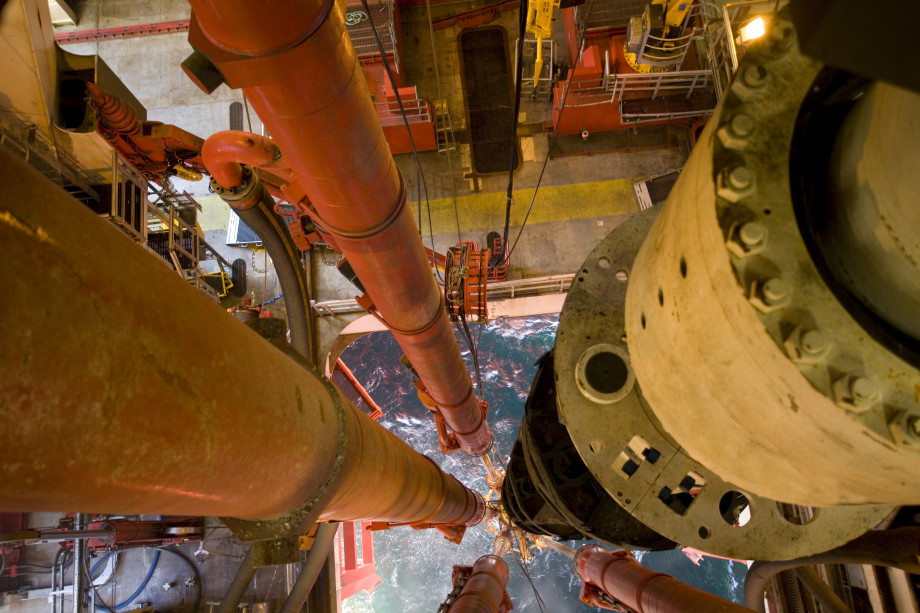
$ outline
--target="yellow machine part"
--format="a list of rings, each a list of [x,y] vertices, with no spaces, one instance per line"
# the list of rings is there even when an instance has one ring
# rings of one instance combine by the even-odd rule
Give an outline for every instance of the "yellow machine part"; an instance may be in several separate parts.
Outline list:
[[[668,37],[669,29],[682,26],[687,15],[696,0],[652,0],[649,5],[661,5],[664,19],[663,37]],[[625,50],[624,55],[627,63],[635,72],[644,73],[667,72],[673,67],[661,67],[640,63],[636,55]],[[649,12],[645,11],[643,15],[643,27],[646,32],[651,26],[648,21]]]
[[[542,51],[542,40],[551,36],[554,9],[559,6],[561,0],[532,0],[528,5],[528,11],[526,25],[526,31],[534,35],[536,39],[536,56],[534,72],[534,88],[536,88],[543,64]]]

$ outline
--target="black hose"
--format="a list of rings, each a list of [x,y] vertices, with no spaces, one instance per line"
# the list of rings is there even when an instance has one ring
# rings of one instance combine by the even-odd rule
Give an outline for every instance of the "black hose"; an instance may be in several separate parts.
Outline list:
[[[285,301],[292,346],[312,363],[315,359],[310,320],[312,314],[306,276],[300,261],[300,251],[293,242],[286,228],[282,226],[273,212],[274,200],[263,186],[262,198],[257,205],[247,209],[234,209],[242,221],[256,233],[266,249],[274,264]]]
[[[767,562],[758,561],[753,563],[746,574],[744,594],[746,607],[764,613],[763,596],[767,582],[778,573],[800,567],[821,564],[850,564],[883,566],[899,568],[911,573],[920,574],[920,561],[917,554],[920,541],[920,528],[912,527],[889,530],[874,530],[842,546],[830,551],[790,561]]]
[[[301,572],[294,584],[290,593],[286,599],[280,613],[298,613],[309,595],[319,574],[325,563],[334,542],[339,525],[338,523],[323,523],[318,526],[314,543],[308,554],[306,559],[302,566]]]
[[[252,552],[251,548],[246,554],[231,584],[223,598],[215,613],[231,613],[235,612],[246,591],[254,578],[256,571],[252,564]]]

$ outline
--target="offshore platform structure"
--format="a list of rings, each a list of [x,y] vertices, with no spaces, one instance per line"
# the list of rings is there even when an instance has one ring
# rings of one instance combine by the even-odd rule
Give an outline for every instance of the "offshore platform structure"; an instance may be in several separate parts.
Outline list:
[[[272,136],[224,131],[204,139],[132,116],[129,105],[90,82],[88,89],[105,140],[122,152],[155,151],[129,160],[143,174],[209,175],[213,189],[258,233],[276,263],[289,307],[291,343],[270,323],[246,329],[207,302],[62,192],[2,152],[0,236],[9,299],[0,304],[7,346],[0,360],[0,506],[5,510],[217,516],[253,549],[220,610],[234,610],[255,568],[297,560],[299,537],[310,534],[313,547],[285,610],[300,610],[331,544],[338,521],[434,528],[457,542],[469,526],[501,519],[495,553],[456,571],[446,611],[509,611],[507,553],[512,530],[572,557],[585,602],[615,611],[736,611],[745,609],[639,567],[627,553],[588,546],[575,551],[551,540],[595,538],[618,548],[661,549],[686,546],[727,558],[758,560],[748,577],[748,606],[763,608],[763,582],[776,572],[817,563],[883,564],[918,572],[919,529],[885,530],[902,506],[920,504],[920,214],[909,198],[917,193],[920,96],[916,81],[894,85],[855,74],[865,70],[832,53],[825,63],[802,53],[827,34],[813,14],[794,5],[771,16],[761,40],[749,49],[665,205],[636,215],[612,232],[586,260],[566,301],[554,351],[542,360],[506,476],[492,464],[488,405],[475,394],[450,322],[484,314],[490,252],[465,243],[450,251],[449,259],[472,269],[476,282],[448,274],[441,292],[407,204],[407,185],[395,164],[346,28],[343,2],[320,0],[289,4],[191,0],[190,55],[182,68],[207,93],[222,83],[242,89]],[[315,366],[307,285],[298,255],[314,236],[341,252],[364,293],[357,302],[393,333],[416,380],[419,397],[432,412],[442,449],[481,458],[491,488],[502,493],[500,510],[354,408]],[[691,6],[654,0],[628,36],[625,52],[640,73],[654,52],[677,54]],[[152,295],[184,314],[168,324],[140,317]],[[547,34],[547,1],[530,15],[537,36]],[[828,611],[844,605],[802,572]],[[550,465],[561,447],[572,461],[563,476]],[[28,272],[36,267],[50,282],[37,285]],[[102,424],[92,431],[72,428],[74,421]],[[284,461],[287,472],[267,470]]]

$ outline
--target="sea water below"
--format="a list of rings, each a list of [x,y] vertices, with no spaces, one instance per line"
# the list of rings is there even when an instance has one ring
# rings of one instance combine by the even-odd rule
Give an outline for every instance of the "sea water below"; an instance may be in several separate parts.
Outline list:
[[[451,589],[451,574],[453,565],[472,565],[480,556],[491,553],[494,535],[480,526],[469,528],[460,546],[446,541],[438,531],[396,528],[374,534],[376,570],[382,581],[373,594],[360,593],[343,602],[344,613],[435,613]],[[417,399],[410,373],[399,364],[401,350],[388,331],[362,336],[340,356],[384,412],[380,423],[470,487],[484,493],[488,492],[481,463],[461,453],[440,454],[432,416]],[[554,345],[558,316],[498,320],[469,329],[477,344],[484,395],[490,406],[489,420],[495,434],[495,448],[505,464],[520,428],[525,403],[536,368],[535,361]],[[534,591],[539,592],[548,613],[586,612],[597,610],[578,601],[580,581],[575,575],[569,559],[553,550],[535,551],[527,569],[534,586],[527,580],[516,553],[504,556],[511,571],[508,591],[517,612],[540,612]],[[679,550],[663,552],[634,552],[643,565],[739,603],[743,601],[743,579],[746,568],[740,563],[703,557],[698,566]],[[358,406],[362,402],[348,388],[340,374],[333,377]],[[461,339],[460,345],[472,373],[471,353]],[[566,543],[576,549],[582,542]]]

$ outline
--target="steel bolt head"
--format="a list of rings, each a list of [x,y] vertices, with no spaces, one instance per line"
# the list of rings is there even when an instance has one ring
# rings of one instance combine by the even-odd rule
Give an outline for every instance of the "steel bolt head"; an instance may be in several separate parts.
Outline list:
[[[806,354],[816,355],[822,353],[828,349],[829,345],[829,340],[823,333],[817,330],[810,330],[803,333],[801,339],[801,348]]]
[[[784,300],[789,294],[788,284],[782,278],[771,278],[764,283],[763,288],[763,296],[766,303],[770,305],[774,305]]]
[[[742,80],[745,85],[752,88],[758,88],[766,84],[768,74],[765,68],[762,66],[754,64],[749,64],[743,69]]]
[[[743,190],[751,186],[754,180],[754,174],[747,167],[739,166],[730,171],[727,178],[730,186],[739,190]]]
[[[767,229],[762,224],[755,222],[748,222],[741,227],[739,231],[739,238],[746,247],[751,248],[759,245],[764,242],[767,236]]]
[[[742,137],[750,136],[754,129],[755,125],[755,121],[750,115],[743,113],[739,113],[732,118],[729,125],[731,131],[735,136]]]
[[[850,391],[855,401],[864,401],[872,399],[877,394],[878,390],[874,382],[867,378],[863,377],[854,377],[850,384]]]
[[[907,424],[912,434],[916,437],[920,437],[920,416],[912,416],[907,419]]]

